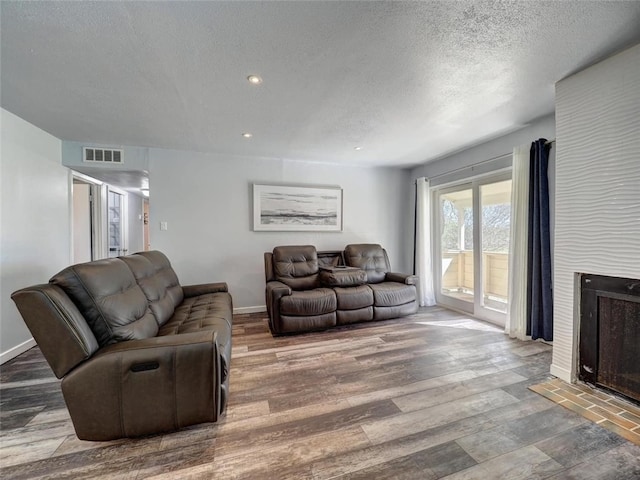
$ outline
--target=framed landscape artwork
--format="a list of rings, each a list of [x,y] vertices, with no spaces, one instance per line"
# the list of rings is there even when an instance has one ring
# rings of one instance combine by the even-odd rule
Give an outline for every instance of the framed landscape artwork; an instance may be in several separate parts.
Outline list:
[[[316,187],[284,186],[253,184],[253,231],[342,231],[342,189],[338,187]]]

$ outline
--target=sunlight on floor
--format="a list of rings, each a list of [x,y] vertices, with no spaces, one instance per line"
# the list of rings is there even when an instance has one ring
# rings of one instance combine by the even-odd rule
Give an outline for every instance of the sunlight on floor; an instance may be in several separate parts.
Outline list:
[[[417,324],[439,326],[454,328],[474,330],[482,331],[503,332],[505,329],[469,318],[467,319],[441,321],[426,321],[414,322]]]

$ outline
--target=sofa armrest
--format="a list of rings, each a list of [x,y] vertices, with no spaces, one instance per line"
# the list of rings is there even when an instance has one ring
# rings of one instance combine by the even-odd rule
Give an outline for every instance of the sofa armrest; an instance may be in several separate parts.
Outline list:
[[[90,359],[69,373],[62,381],[62,389],[78,438],[88,440],[107,440],[175,430],[191,424],[217,421],[220,399],[221,362],[214,330],[189,333],[122,342],[104,347]]]
[[[272,317],[274,313],[279,315],[279,301],[283,296],[287,296],[292,294],[292,289],[287,285],[281,282],[277,281],[271,281],[267,282],[266,289],[266,301],[268,312]]]
[[[292,291],[291,287],[281,282],[277,281],[269,281],[266,286],[266,290],[267,296],[272,297],[277,297],[278,299],[283,296],[291,295]]]
[[[11,296],[30,331],[57,378],[61,378],[78,365],[90,358],[99,348],[98,342],[82,314],[77,307],[59,286],[48,284],[43,284],[22,289],[15,292]]]
[[[198,296],[206,294],[222,292],[228,292],[228,286],[226,282],[215,282],[217,283],[212,283],[192,285],[182,286],[183,293],[186,298]]]
[[[387,281],[403,283],[409,285],[416,285],[418,277],[414,275],[409,274],[395,273],[391,272],[387,272],[385,279]]]
[[[282,297],[292,295],[292,289],[287,285],[278,281],[269,281],[266,285],[265,295],[266,299],[266,304],[271,331],[278,331],[277,327],[280,323],[280,301]]]

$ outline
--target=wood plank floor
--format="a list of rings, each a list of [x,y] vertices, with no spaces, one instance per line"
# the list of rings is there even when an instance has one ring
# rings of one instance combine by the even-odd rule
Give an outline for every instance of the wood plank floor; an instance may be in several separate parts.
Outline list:
[[[44,478],[193,479],[440,479],[640,479],[640,447],[527,389],[549,378],[550,346],[511,340],[495,327],[434,306],[409,317],[296,336],[273,338],[268,332],[265,313],[235,316],[230,402],[226,418],[217,425],[203,424],[169,434],[99,443],[76,439],[58,385],[37,347],[2,366],[0,454],[1,476],[8,479]]]

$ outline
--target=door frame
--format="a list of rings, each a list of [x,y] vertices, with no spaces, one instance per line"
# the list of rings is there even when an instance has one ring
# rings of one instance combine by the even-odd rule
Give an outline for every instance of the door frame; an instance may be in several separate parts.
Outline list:
[[[122,248],[120,250],[118,256],[128,254],[128,246],[129,234],[128,230],[129,226],[128,207],[129,198],[126,191],[110,185],[106,185],[105,193],[104,197],[105,201],[103,210],[104,214],[104,220],[103,224],[105,229],[105,258],[110,257],[110,249],[108,235],[109,235],[108,196],[109,193],[115,193],[122,196],[122,210],[120,215]]]
[[[465,181],[450,185],[440,186],[433,189],[432,194],[432,223],[432,240],[434,259],[433,257],[434,273],[434,290],[436,303],[453,309],[471,314],[474,314],[474,303],[465,301],[461,299],[442,294],[442,228],[443,224],[442,219],[442,213],[439,200],[440,195],[451,193],[457,191],[471,189],[473,194],[473,183],[469,181]],[[474,286],[475,284],[475,248],[474,250]],[[474,246],[476,241],[474,227]],[[474,226],[475,224],[475,207],[474,209]],[[474,289],[474,298],[475,296],[475,287]]]
[[[91,260],[95,260],[105,258],[105,245],[103,234],[104,230],[103,225],[103,190],[106,188],[104,182],[76,171],[70,169],[69,178],[69,191],[70,199],[69,203],[70,233],[70,259],[74,259],[74,241],[73,200],[73,190],[74,180],[90,185],[90,204],[91,242]]]
[[[483,273],[482,258],[481,216],[480,193],[480,186],[512,179],[512,168],[508,167],[484,174],[435,187],[431,190],[432,210],[432,223],[431,227],[433,251],[434,279],[434,290],[436,303],[455,310],[470,314],[481,319],[503,327],[506,322],[507,314],[482,306],[483,287],[482,278]],[[442,222],[439,195],[468,188],[472,189],[473,230],[474,301],[470,302],[441,294],[442,280],[442,263],[441,228]]]

